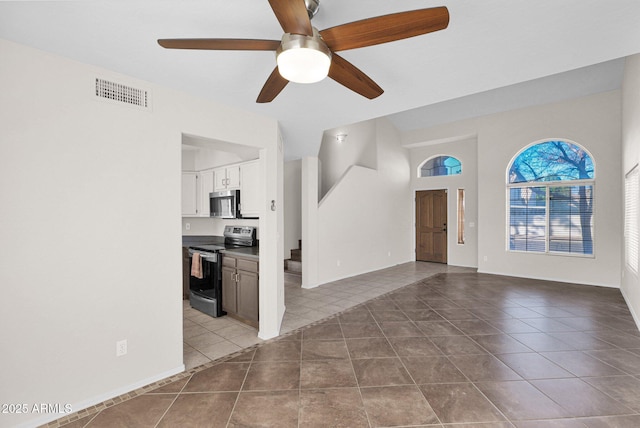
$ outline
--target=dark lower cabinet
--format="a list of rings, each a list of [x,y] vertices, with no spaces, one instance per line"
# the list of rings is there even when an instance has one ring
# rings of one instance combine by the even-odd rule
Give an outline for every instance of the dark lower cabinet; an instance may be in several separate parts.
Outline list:
[[[235,280],[236,270],[235,266],[231,267],[229,266],[225,266],[224,263],[231,263],[231,259],[227,256],[223,256],[222,279],[222,300],[223,310],[229,314],[233,314],[237,312],[237,284]],[[235,259],[233,259],[234,265],[235,265]]]
[[[255,327],[258,328],[259,318],[259,265],[257,261],[240,257],[224,254],[222,258],[222,301],[223,309],[230,316]]]

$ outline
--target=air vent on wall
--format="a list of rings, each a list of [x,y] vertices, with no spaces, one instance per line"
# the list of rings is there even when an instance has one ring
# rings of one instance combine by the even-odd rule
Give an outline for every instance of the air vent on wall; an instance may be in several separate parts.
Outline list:
[[[95,79],[95,92],[96,96],[102,99],[110,100],[124,103],[144,109],[149,108],[149,96],[148,91],[121,84],[98,78]]]

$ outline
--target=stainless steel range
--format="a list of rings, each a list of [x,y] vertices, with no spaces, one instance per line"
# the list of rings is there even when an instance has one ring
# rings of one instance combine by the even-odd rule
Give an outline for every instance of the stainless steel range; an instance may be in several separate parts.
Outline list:
[[[256,246],[257,244],[256,234],[257,228],[252,226],[225,226],[224,232],[225,244],[225,248],[249,247]]]
[[[222,274],[221,251],[236,248],[257,246],[256,227],[250,226],[225,226],[223,237],[212,237],[212,244],[198,245],[189,247],[190,260],[192,269],[190,279],[190,303],[193,308],[214,317],[220,317],[227,314],[222,309]]]

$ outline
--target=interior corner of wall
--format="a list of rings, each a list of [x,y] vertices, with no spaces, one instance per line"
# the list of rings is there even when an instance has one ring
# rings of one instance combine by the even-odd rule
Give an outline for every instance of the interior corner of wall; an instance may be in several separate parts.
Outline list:
[[[320,285],[319,282],[316,281],[316,282],[303,281],[301,285],[301,288],[306,289],[311,289],[316,288]]]
[[[640,314],[635,310],[640,308],[640,302],[634,302],[627,292],[626,288],[621,286],[620,289],[622,295],[631,313],[633,320],[640,331]]]

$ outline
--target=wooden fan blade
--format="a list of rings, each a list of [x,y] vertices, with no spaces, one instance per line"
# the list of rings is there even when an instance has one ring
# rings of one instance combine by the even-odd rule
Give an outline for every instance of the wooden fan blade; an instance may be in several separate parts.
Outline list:
[[[164,48],[175,49],[191,49],[214,50],[244,50],[267,51],[275,51],[279,46],[281,42],[274,40],[244,39],[159,39],[158,44]]]
[[[408,38],[444,29],[449,25],[449,13],[447,7],[439,7],[396,13],[357,21],[341,25],[320,31],[322,38],[332,51],[339,51],[370,46]]]
[[[298,34],[310,36],[313,36],[313,31],[306,7],[303,0],[269,0],[272,9],[285,33]]]
[[[381,95],[384,91],[370,78],[360,70],[348,61],[334,53],[332,56],[331,66],[328,74],[332,79],[355,92],[369,99],[373,99]]]
[[[267,103],[272,101],[284,88],[289,82],[289,81],[281,76],[279,72],[277,66],[267,80],[260,93],[256,101],[258,103]]]

